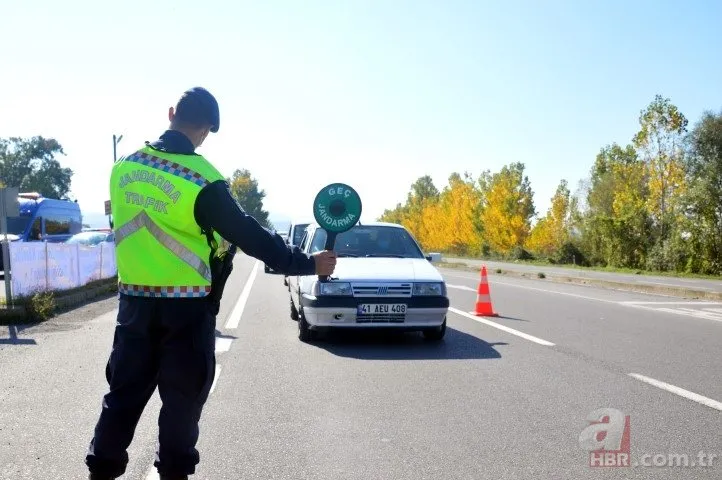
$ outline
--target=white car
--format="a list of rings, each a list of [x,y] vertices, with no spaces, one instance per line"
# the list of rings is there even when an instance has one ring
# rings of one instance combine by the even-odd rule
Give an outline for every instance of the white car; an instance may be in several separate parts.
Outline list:
[[[281,236],[287,245],[294,246],[300,245],[305,229],[312,222],[302,219],[297,220],[293,220],[290,224],[287,232],[278,232],[279,236]],[[264,263],[264,273],[275,273],[269,266]],[[287,285],[287,277],[284,276],[284,285]]]
[[[357,226],[337,236],[334,250],[339,255],[333,276],[322,283],[317,275],[288,277],[289,284],[291,317],[298,322],[299,340],[310,341],[319,330],[366,328],[420,331],[429,340],[442,340],[446,330],[446,317],[450,305],[444,280],[440,273],[424,254],[412,235],[400,224],[376,222]],[[301,244],[301,249],[308,254],[323,250],[328,233],[313,222],[308,228]]]

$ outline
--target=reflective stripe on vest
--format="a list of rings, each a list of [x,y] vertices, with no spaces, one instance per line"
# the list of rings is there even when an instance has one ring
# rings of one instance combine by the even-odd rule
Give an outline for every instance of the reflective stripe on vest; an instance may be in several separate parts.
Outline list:
[[[195,298],[207,296],[211,290],[210,286],[196,286],[192,287],[182,286],[150,286],[126,284],[119,281],[118,286],[119,292],[131,296],[156,297],[179,298]]]
[[[201,175],[188,168],[166,159],[163,159],[144,152],[137,152],[125,158],[125,160],[144,165],[151,168],[157,169],[192,182],[202,188],[210,183]]]
[[[156,224],[155,224],[145,211],[141,211],[140,213],[115,231],[115,244],[120,245],[123,240],[145,227],[152,236],[161,244],[170,250],[176,256],[187,264],[208,281],[212,279],[210,270],[203,260],[175,239],[166,233]]]

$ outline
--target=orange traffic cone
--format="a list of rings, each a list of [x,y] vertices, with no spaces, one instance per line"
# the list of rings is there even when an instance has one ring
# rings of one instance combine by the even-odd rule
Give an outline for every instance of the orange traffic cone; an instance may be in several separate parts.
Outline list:
[[[499,315],[493,311],[493,308],[490,295],[490,291],[487,276],[487,270],[485,265],[483,265],[481,271],[481,279],[478,287],[474,315],[479,316],[487,316],[496,317]]]

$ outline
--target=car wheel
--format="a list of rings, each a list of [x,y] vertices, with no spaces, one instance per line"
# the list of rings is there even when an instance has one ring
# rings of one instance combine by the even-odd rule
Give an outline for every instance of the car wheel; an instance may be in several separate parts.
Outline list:
[[[311,329],[304,316],[302,307],[300,307],[298,325],[298,335],[299,339],[303,342],[310,342],[314,337],[314,333]]]
[[[446,317],[441,326],[433,329],[427,329],[423,331],[423,336],[424,334],[425,339],[432,341],[440,341],[444,337],[446,329]]]
[[[290,316],[292,320],[298,321],[299,319],[299,313],[294,304],[291,296],[289,294],[290,312]]]
[[[270,270],[268,266],[264,264],[264,272],[266,273],[270,273]]]

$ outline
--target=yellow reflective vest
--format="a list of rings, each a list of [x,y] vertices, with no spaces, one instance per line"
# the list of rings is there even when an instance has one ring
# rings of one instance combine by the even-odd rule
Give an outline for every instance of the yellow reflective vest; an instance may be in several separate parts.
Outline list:
[[[211,289],[211,276],[210,259],[212,250],[208,239],[195,220],[194,209],[196,198],[203,187],[225,177],[202,156],[197,154],[170,154],[147,146],[132,154],[121,158],[114,164],[110,178],[111,206],[113,217],[119,287],[121,293],[134,296],[179,298],[208,296]],[[225,243],[217,234],[213,233],[214,247]]]

